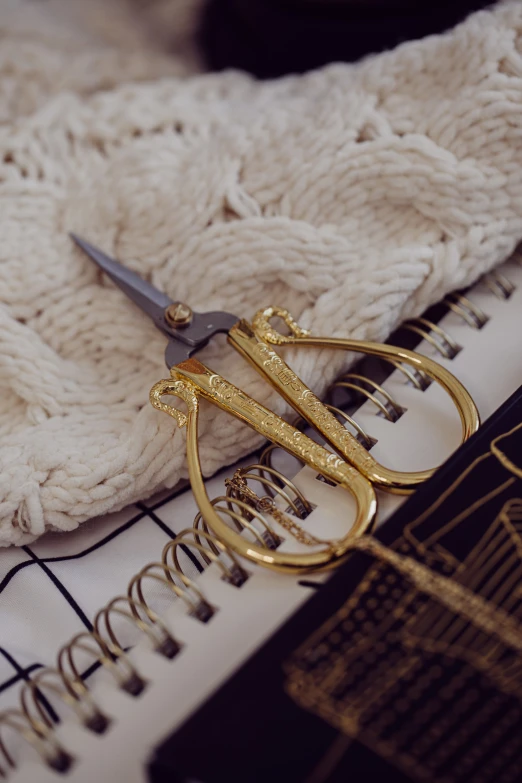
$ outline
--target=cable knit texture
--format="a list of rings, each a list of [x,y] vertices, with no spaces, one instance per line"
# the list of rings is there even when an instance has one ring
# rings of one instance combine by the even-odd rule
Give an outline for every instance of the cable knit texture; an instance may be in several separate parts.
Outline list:
[[[156,3],[157,20],[184,14],[177,55],[168,57],[153,41],[154,19],[144,26],[125,3],[50,1],[40,6],[46,24],[19,10],[27,4],[5,2],[0,25],[0,544],[25,544],[49,529],[72,530],[88,518],[122,507],[186,476],[183,430],[147,403],[150,386],[166,374],[163,336],[70,242],[67,231],[75,230],[172,295],[199,309],[226,309],[246,318],[266,304],[286,305],[313,333],[383,340],[403,318],[416,315],[451,289],[465,286],[508,256],[522,236],[522,3],[507,3],[473,16],[449,34],[410,43],[356,65],[333,65],[304,76],[259,83],[241,73],[199,74],[190,46],[190,3]],[[242,424],[204,405],[199,445],[206,474],[252,450],[260,440]],[[281,400],[221,338],[204,350],[201,359],[281,414],[286,410]],[[352,358],[332,352],[294,349],[284,354],[296,371],[319,393]]]

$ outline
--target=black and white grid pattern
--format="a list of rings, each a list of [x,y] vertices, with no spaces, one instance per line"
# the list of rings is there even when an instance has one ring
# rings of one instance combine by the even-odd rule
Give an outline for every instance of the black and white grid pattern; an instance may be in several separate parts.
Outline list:
[[[192,527],[197,510],[192,494],[187,488],[162,494],[145,502],[131,506],[120,512],[86,522],[74,532],[48,534],[29,546],[0,550],[0,624],[2,631],[0,643],[0,709],[18,705],[20,684],[44,666],[55,666],[58,647],[80,631],[90,631],[95,613],[116,595],[124,593],[131,578],[148,563],[159,560],[163,547],[183,529]],[[202,568],[200,561],[189,548],[185,548],[182,566],[188,576],[195,577]],[[219,474],[207,483],[210,496],[223,493],[223,475]]]

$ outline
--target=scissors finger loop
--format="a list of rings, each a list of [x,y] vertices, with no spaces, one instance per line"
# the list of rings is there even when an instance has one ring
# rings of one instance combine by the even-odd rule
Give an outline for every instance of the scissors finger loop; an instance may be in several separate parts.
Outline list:
[[[307,334],[299,335],[295,331],[284,339],[285,345],[299,345],[324,349],[329,348],[362,353],[396,363],[407,364],[414,370],[435,381],[448,393],[458,411],[462,427],[462,441],[468,438],[479,428],[480,420],[476,406],[468,392],[456,377],[444,367],[428,357],[410,350],[385,344],[340,338],[317,337]],[[282,392],[286,398],[326,439],[349,463],[353,465],[377,487],[396,494],[408,494],[432,475],[435,469],[413,472],[394,471],[378,463],[346,429],[342,437],[331,425],[319,409],[317,399],[313,397],[314,406],[305,406],[301,403],[307,400],[307,392],[302,390],[302,381],[298,396],[293,396],[288,392]],[[253,324],[263,324],[272,313],[267,307],[254,316]],[[410,324],[409,328],[436,342],[426,329]],[[270,331],[264,331],[264,337],[271,344],[273,337]],[[359,385],[356,389],[369,396],[369,392]],[[451,350],[459,348],[455,343]],[[348,383],[341,380],[338,384]]]

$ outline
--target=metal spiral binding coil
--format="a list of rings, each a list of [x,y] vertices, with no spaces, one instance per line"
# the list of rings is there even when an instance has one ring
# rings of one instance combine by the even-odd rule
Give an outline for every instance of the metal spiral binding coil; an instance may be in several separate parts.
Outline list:
[[[227,517],[227,522],[234,525],[236,529],[249,535],[269,549],[276,549],[285,539],[267,522],[267,518],[295,540],[304,545],[331,549],[333,542],[319,538],[308,532],[300,523],[313,511],[314,507],[292,480],[272,466],[269,462],[272,446],[268,446],[261,455],[259,462],[236,470],[232,477],[225,480],[226,495],[215,498],[213,504],[218,511]],[[202,515],[197,514],[194,526],[198,531],[209,532]],[[253,489],[252,485],[262,486],[260,495]]]
[[[182,649],[182,642],[175,639],[163,620],[148,604],[144,585],[152,580],[166,586],[174,596],[186,603],[189,614],[205,624],[216,611],[195,582],[183,570],[179,556],[180,550],[190,548],[196,552],[205,567],[216,565],[224,581],[239,589],[250,576],[235,554],[211,533],[202,515],[197,513],[192,528],[184,529],[164,547],[160,561],[148,564],[131,579],[126,595],[116,596],[96,614],[92,631],[77,634],[58,650],[56,668],[43,668],[21,687],[20,708],[0,711],[0,779],[4,779],[17,765],[2,736],[6,727],[16,732],[38,753],[43,762],[55,771],[67,772],[76,761],[63,746],[54,733],[55,713],[48,699],[64,704],[87,730],[100,735],[110,729],[111,719],[101,709],[92,695],[78,664],[77,653],[91,656],[95,667],[102,667],[112,678],[116,687],[136,697],[147,687],[147,682],[134,665],[117,635],[112,622],[115,616],[126,620],[148,638],[154,651],[171,660]],[[271,443],[262,452],[257,463],[238,469],[226,483],[226,494],[215,498],[212,503],[235,529],[269,549],[276,549],[284,539],[273,525],[306,546],[330,546],[331,542],[322,540],[307,532],[300,523],[310,514],[314,507],[293,482],[273,466],[272,458],[277,446]],[[339,378],[327,391],[327,407],[353,430],[354,436],[369,450],[376,442],[350,414],[331,401],[333,392],[343,390],[372,401],[381,416],[392,422],[397,422],[405,410],[389,391],[373,379],[357,372],[348,372]],[[453,359],[461,349],[448,332],[430,320],[421,317],[405,322],[401,327],[426,340],[444,358]],[[482,329],[490,318],[462,292],[447,294],[442,303],[474,329]],[[495,271],[483,276],[483,281],[497,298],[508,299],[516,287],[505,275]],[[389,364],[403,375],[407,384],[420,391],[426,391],[431,382],[424,374],[395,360],[389,360]],[[522,252],[518,251],[512,259],[522,265]],[[304,428],[305,422],[299,419],[294,426]],[[262,487],[259,495],[252,486]]]
[[[405,411],[403,407],[396,401],[390,393],[379,384],[372,379],[353,372],[349,372],[341,376],[339,380],[332,385],[331,389],[341,388],[350,389],[365,396],[374,403],[380,413],[389,421],[396,422],[402,416]],[[365,388],[365,385],[370,387],[374,391],[372,392]],[[378,393],[383,398],[383,402],[377,396]]]
[[[272,550],[277,548],[280,542],[279,538],[258,509],[249,507],[243,500],[232,500],[225,496],[220,496],[211,500],[212,504],[221,515],[225,515],[227,523],[233,522],[236,530],[241,533],[247,530],[251,535],[251,539],[261,546]],[[195,519],[195,529],[201,529],[208,534],[209,528],[199,512]],[[253,522],[254,517],[258,524],[258,528]]]
[[[451,336],[448,332],[436,324],[423,317],[419,317],[407,321],[402,324],[403,329],[415,332],[432,345],[433,348],[442,356],[447,359],[453,359],[460,352],[461,348]]]
[[[421,371],[414,369],[407,365],[401,363],[401,362],[389,359],[389,363],[391,364],[406,377],[408,383],[409,383],[415,388],[424,391],[429,387],[432,381],[426,374]]]
[[[143,582],[146,578],[156,580],[165,585],[178,597],[186,603],[189,610],[189,614],[202,622],[207,622],[215,612],[193,580],[186,576],[178,569],[163,562],[157,562],[149,564],[133,577],[128,587],[127,599],[132,600],[131,611],[136,618],[141,618],[137,606],[146,610],[150,610],[143,593]],[[139,600],[137,602],[132,598],[135,589]],[[182,583],[182,588],[175,582],[175,577]],[[163,575],[154,572],[158,570],[163,571]]]
[[[182,546],[189,546],[197,550],[207,566],[215,564],[221,569],[223,580],[236,587],[241,587],[248,578],[248,573],[243,567],[234,553],[230,550],[218,539],[206,529],[200,530],[197,522],[202,519],[199,513],[195,519],[193,528],[183,530],[170,542],[164,547],[161,561],[167,565],[171,557],[175,569],[183,575],[183,571],[178,558],[178,549]],[[205,539],[207,543],[206,548],[201,542],[201,538]],[[190,540],[191,535],[194,540]]]
[[[475,304],[462,294],[457,292],[452,292],[447,295],[443,301],[452,311],[459,315],[473,328],[478,329],[482,329],[490,318]]]
[[[483,277],[483,281],[496,297],[500,299],[509,299],[516,287],[506,276],[495,270],[489,273]]]
[[[42,734],[48,729],[53,729],[53,723],[41,702],[42,694],[48,693],[57,697],[75,713],[80,723],[90,730],[99,734],[105,731],[110,721],[102,712],[88,691],[82,694],[81,699],[74,689],[65,687],[60,671],[56,669],[44,668],[37,673],[32,679],[24,684],[20,693],[22,711],[36,732]]]
[[[75,651],[79,650],[93,656],[97,665],[101,665],[108,671],[115,681],[117,687],[132,695],[137,695],[143,691],[145,684],[125,652],[111,643],[105,642],[93,628],[93,631],[79,633],[67,644],[61,647],[58,653],[57,666],[65,686],[69,690],[80,697],[88,691],[74,658]],[[97,645],[97,649],[93,649],[92,641]]]
[[[110,728],[111,720],[102,710],[91,693],[76,659],[77,654],[81,652],[92,657],[96,666],[101,666],[111,675],[116,687],[136,697],[147,687],[147,682],[134,665],[119,639],[113,624],[115,616],[125,619],[148,638],[154,651],[170,660],[182,649],[182,643],[175,639],[160,616],[149,606],[145,594],[144,581],[153,579],[168,587],[175,597],[185,602],[190,614],[201,622],[207,622],[215,611],[195,582],[184,573],[178,558],[178,547],[192,547],[199,553],[205,566],[214,564],[221,569],[224,579],[235,587],[240,587],[250,576],[232,552],[208,531],[193,527],[178,534],[163,550],[161,562],[150,563],[130,580],[126,595],[116,596],[95,615],[92,632],[85,631],[76,635],[58,651],[56,668],[47,667],[42,669],[22,686],[20,693],[20,709],[7,709],[0,713],[0,779],[6,778],[9,770],[16,768],[16,763],[3,738],[3,729],[7,727],[15,731],[37,751],[43,763],[58,772],[67,772],[75,762],[74,758],[60,742],[54,732],[57,717],[51,700],[67,707],[86,730],[102,735]]]
[[[56,739],[50,730],[44,730],[41,734],[35,731],[23,713],[15,709],[7,709],[0,714],[0,731],[5,725],[14,730],[28,743],[35,749],[44,763],[54,770],[60,772],[65,772],[71,767],[73,760]],[[8,765],[5,769],[0,766],[0,774],[4,779],[8,768],[15,769],[16,764],[0,735],[0,754]]]

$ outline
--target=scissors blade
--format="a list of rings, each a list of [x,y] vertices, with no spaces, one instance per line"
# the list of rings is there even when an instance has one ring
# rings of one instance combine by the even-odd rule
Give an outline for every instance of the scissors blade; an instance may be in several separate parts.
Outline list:
[[[71,232],[70,236],[73,240],[113,281],[127,296],[155,321],[164,314],[164,309],[174,302],[165,294],[146,281],[133,271],[118,262],[90,243]]]
[[[138,274],[127,268],[84,239],[71,232],[71,238],[113,281],[135,304],[152,319],[158,329],[169,338],[165,359],[169,368],[189,358],[198,350],[206,345],[214,334],[225,333],[239,320],[237,316],[221,311],[201,313],[193,312],[190,324],[181,328],[173,327],[166,319],[165,312],[168,307],[176,303],[165,294],[143,279]]]

